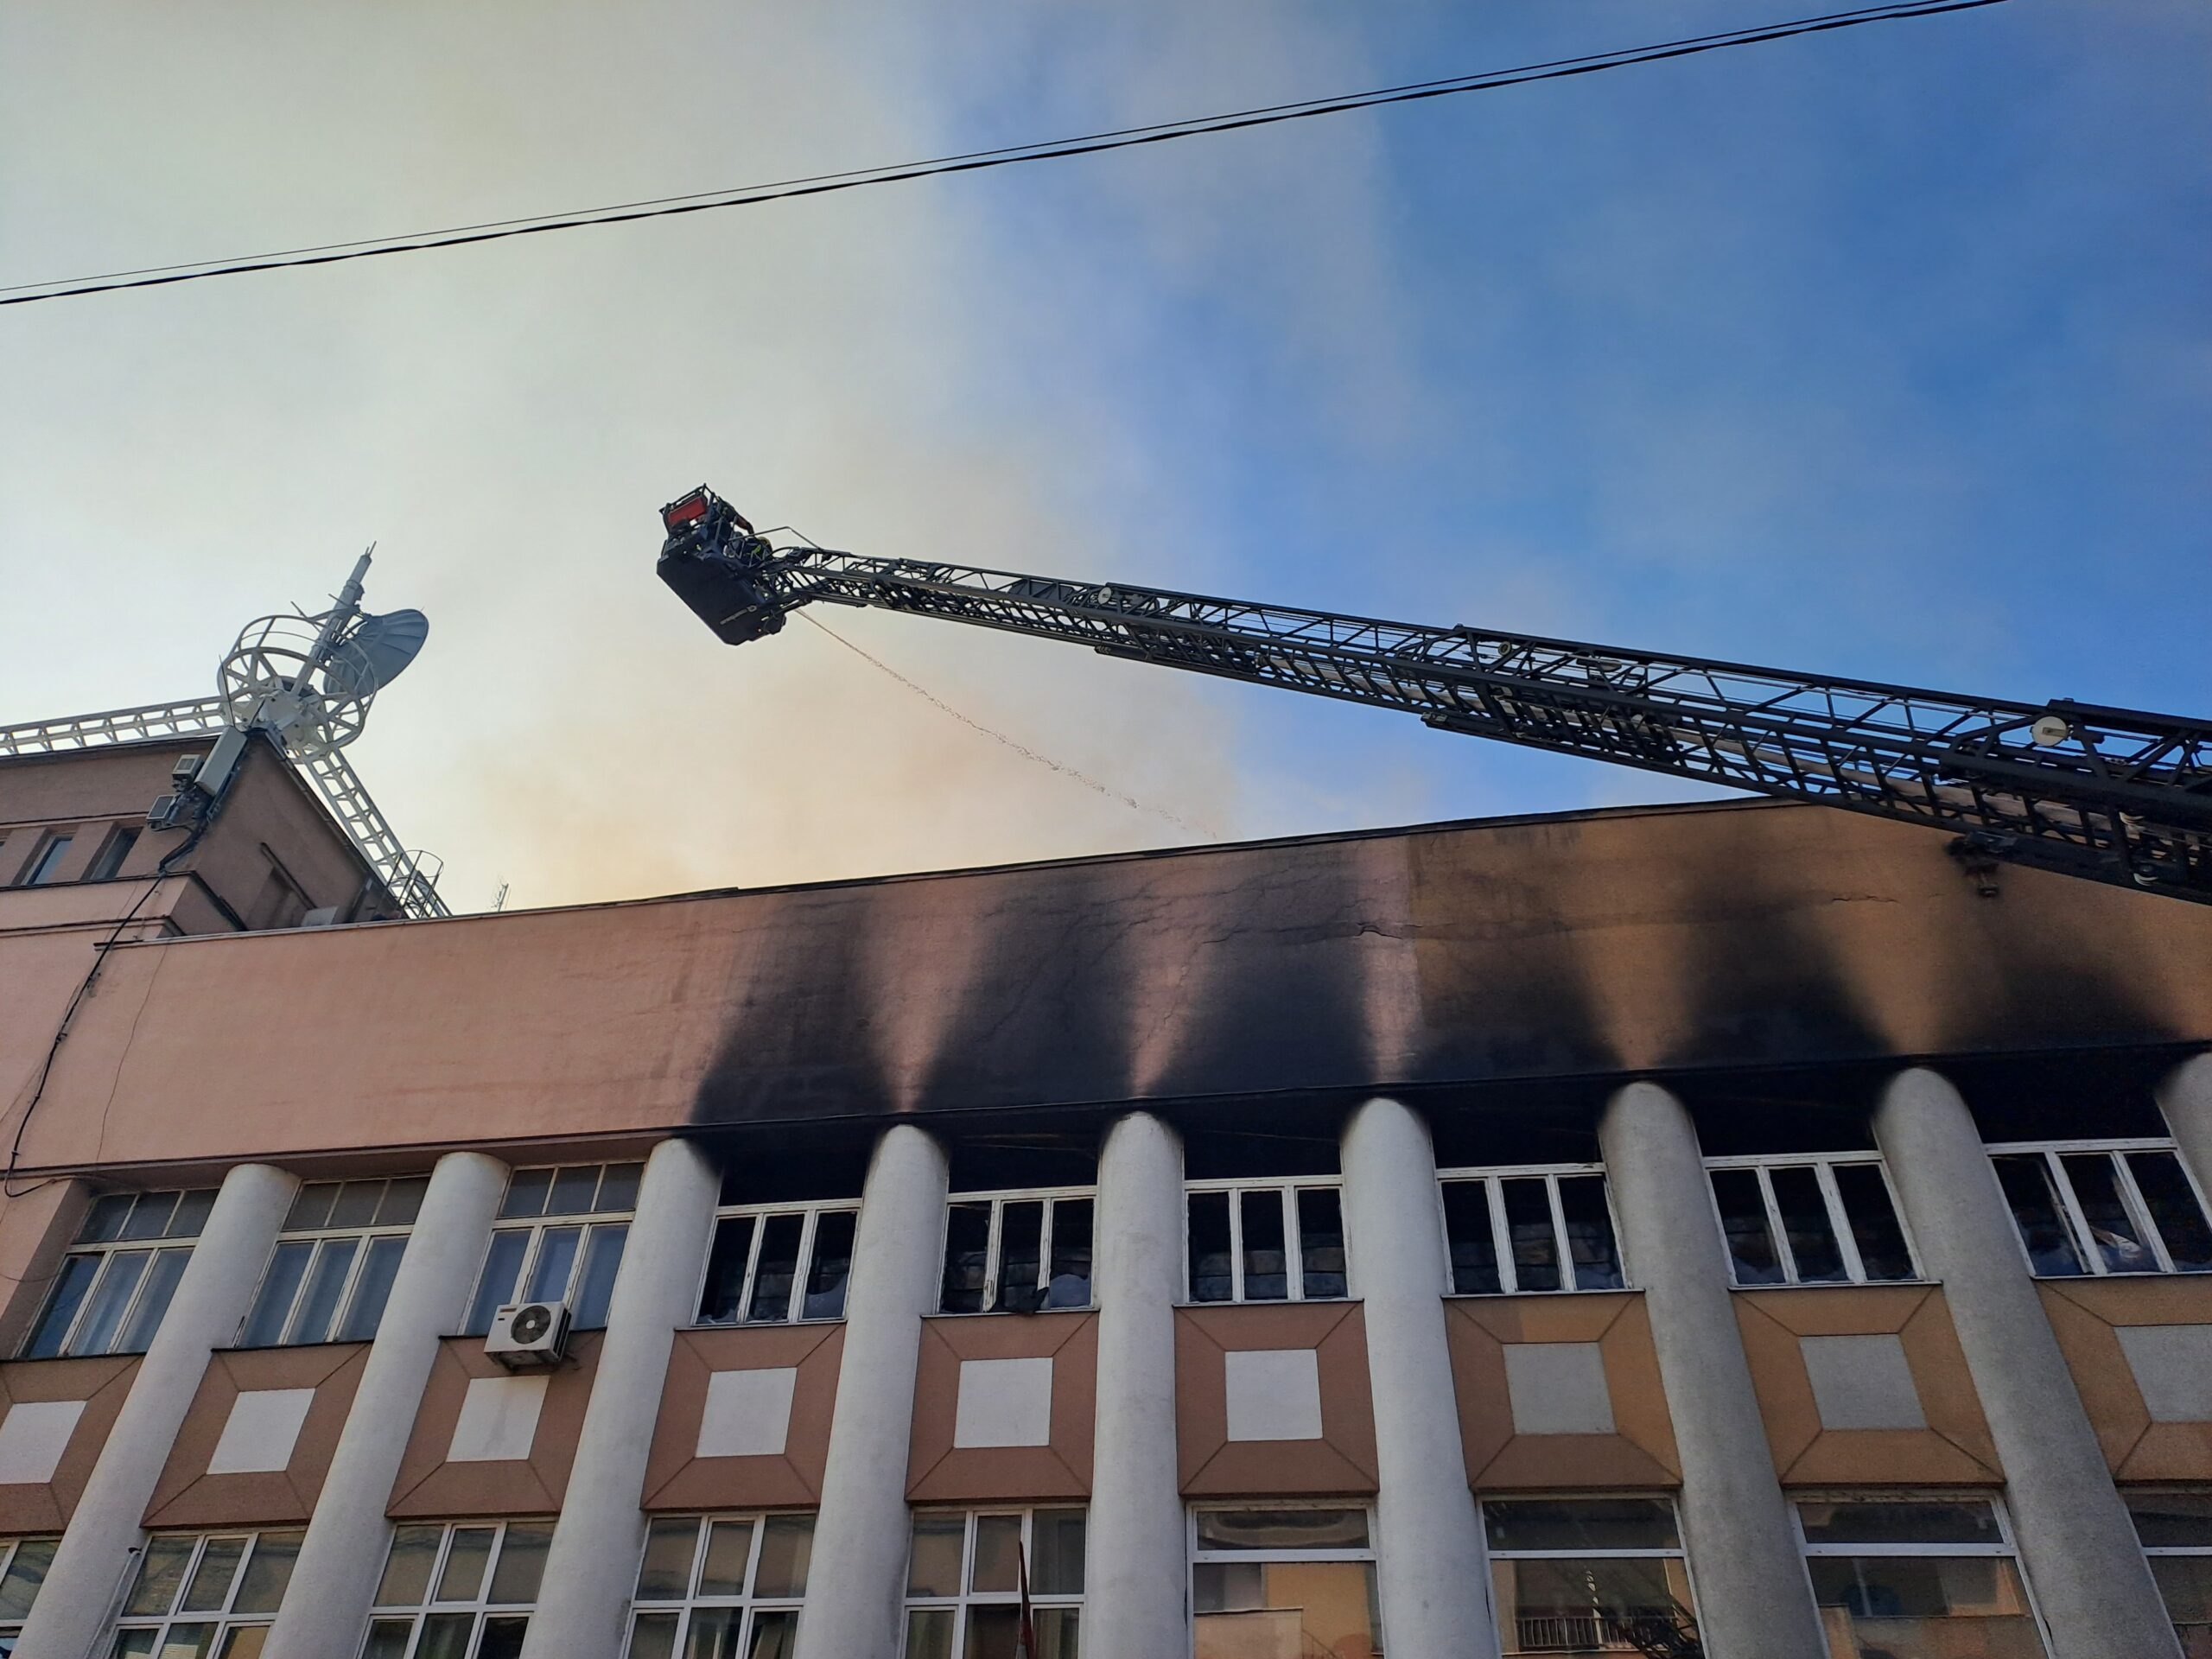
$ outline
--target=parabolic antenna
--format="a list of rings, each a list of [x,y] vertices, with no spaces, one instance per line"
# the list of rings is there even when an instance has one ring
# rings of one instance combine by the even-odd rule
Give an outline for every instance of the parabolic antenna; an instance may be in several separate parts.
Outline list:
[[[416,657],[427,639],[428,619],[420,610],[410,609],[365,616],[333,650],[322,672],[325,683],[334,690],[356,696],[368,696],[396,678]]]
[[[364,553],[333,609],[315,616],[266,616],[245,627],[219,669],[219,690],[228,723],[240,729],[262,728],[275,736],[295,760],[307,761],[331,753],[359,736],[374,694],[410,664],[427,639],[428,619],[416,609],[365,616],[359,606],[371,555]]]

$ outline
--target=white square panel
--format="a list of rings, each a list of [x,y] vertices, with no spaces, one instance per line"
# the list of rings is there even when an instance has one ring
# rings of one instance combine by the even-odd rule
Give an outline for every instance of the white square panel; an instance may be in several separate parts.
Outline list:
[[[1601,1349],[1596,1342],[1511,1343],[1503,1345],[1510,1405],[1515,1432],[1521,1434],[1610,1434],[1617,1432]]]
[[[797,1368],[723,1370],[710,1376],[694,1455],[702,1458],[743,1456],[780,1455],[786,1448],[790,1414],[795,1393]]]
[[[1272,1441],[1320,1439],[1323,1433],[1316,1352],[1310,1349],[1235,1351],[1226,1352],[1227,1439],[1231,1441]]]
[[[236,1395],[208,1466],[208,1474],[282,1471],[289,1465],[300,1433],[316,1392],[313,1389],[243,1391]]]
[[[525,1459],[531,1453],[549,1379],[542,1376],[471,1378],[447,1453],[448,1461],[501,1461]]]
[[[1821,1426],[1829,1430],[1926,1428],[1926,1420],[1900,1338],[1892,1332],[1799,1338]]]
[[[962,1361],[960,1369],[953,1445],[958,1448],[1026,1446],[1049,1445],[1053,1361],[1047,1357]]]
[[[2212,1422],[2212,1325],[2168,1325],[2115,1327],[2115,1332],[2153,1422]]]
[[[9,1406],[0,1421],[0,1485],[49,1483],[87,1402],[83,1401],[22,1402]]]

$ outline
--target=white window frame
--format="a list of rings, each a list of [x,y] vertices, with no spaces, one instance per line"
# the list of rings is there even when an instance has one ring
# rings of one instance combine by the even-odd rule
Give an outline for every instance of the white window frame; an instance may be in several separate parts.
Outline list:
[[[985,1249],[986,1273],[982,1291],[983,1313],[1007,1311],[995,1308],[1001,1284],[1003,1211],[1007,1203],[1043,1202],[1044,1211],[1040,1233],[1039,1290],[1050,1286],[1057,1200],[1084,1200],[1092,1203],[1094,1266],[1097,1217],[1096,1185],[1077,1185],[948,1193],[941,1230],[938,1280],[938,1314],[941,1315],[944,1271],[949,1262],[950,1223],[955,1205],[989,1204],[991,1207]],[[1095,1282],[1092,1299],[1082,1306],[1086,1309],[1095,1306]]]
[[[39,1545],[45,1545],[46,1563],[38,1569],[41,1583],[60,1541],[58,1535],[46,1534],[0,1539],[0,1580],[3,1578],[26,1548]],[[0,1623],[0,1637],[19,1637],[23,1629],[23,1621],[12,1619]],[[35,1605],[37,1592],[33,1592],[32,1606]]]
[[[1448,1283],[1451,1251],[1449,1224],[1444,1211],[1443,1187],[1448,1182],[1484,1181],[1493,1186],[1487,1198],[1494,1252],[1499,1268],[1500,1290],[1495,1293],[1447,1291],[1450,1295],[1605,1294],[1630,1287],[1618,1217],[1612,1204],[1610,1180],[1602,1161],[1459,1167],[1438,1170],[1437,1191],[1438,1225],[1445,1247]],[[1561,1283],[1555,1291],[1522,1291],[1518,1287],[1502,1190],[1496,1184],[1508,1179],[1544,1179]],[[1599,1176],[1623,1285],[1583,1288],[1573,1283],[1575,1274],[1559,1186],[1560,1177]]]
[[[418,1652],[426,1621],[434,1615],[474,1614],[467,1650],[471,1658],[479,1651],[488,1617],[534,1616],[543,1584],[528,1603],[493,1602],[487,1599],[512,1527],[516,1524],[551,1527],[550,1518],[527,1516],[463,1520],[433,1523],[401,1522],[397,1525],[441,1524],[443,1529],[426,1581],[423,1599],[410,1606],[373,1603],[357,1651],[365,1655],[378,1624],[412,1620],[406,1651],[410,1656]],[[477,1596],[471,1599],[447,1601],[435,1599],[458,1531],[494,1529],[494,1536]],[[379,1582],[375,1593],[380,1593],[382,1575],[390,1560],[390,1546],[398,1529],[397,1525],[386,1534],[386,1557],[378,1566]]]
[[[1792,1529],[1801,1558],[1808,1561],[1807,1585],[1811,1587],[1810,1561],[1815,1559],[1921,1558],[1925,1559],[1998,1559],[2010,1560],[2044,1652],[2052,1651],[2051,1637],[2037,1599],[2034,1586],[2021,1560],[2005,1503],[1996,1491],[1945,1491],[1942,1490],[1874,1491],[1861,1489],[1839,1491],[1792,1491],[1787,1493]],[[1898,1503],[1987,1503],[1996,1521],[2000,1539],[1994,1544],[1955,1543],[1814,1544],[1807,1540],[1800,1504],[1869,1502]]]
[[[1917,1249],[1885,1160],[1878,1150],[1853,1152],[1713,1157],[1704,1158],[1708,1203],[1722,1236],[1724,1257],[1727,1255],[1726,1222],[1709,1177],[1713,1171],[1748,1170],[1756,1172],[1770,1239],[1785,1276],[1783,1285],[1738,1287],[1754,1289],[1926,1284]],[[1834,1173],[1838,1166],[1872,1165],[1880,1177],[1914,1271],[1907,1279],[1869,1279]],[[1777,1170],[1812,1167],[1847,1275],[1844,1280],[1806,1280],[1802,1276],[1773,1189],[1772,1174]],[[1735,1284],[1732,1256],[1727,1261],[1732,1286]]]
[[[807,1283],[814,1269],[814,1249],[818,1222],[823,1215],[849,1213],[857,1217],[861,1202],[856,1198],[798,1204],[760,1204],[718,1206],[713,1227],[709,1229],[708,1254],[702,1260],[690,1306],[691,1314],[687,1325],[700,1329],[726,1329],[802,1323],[835,1323],[845,1316],[808,1316],[804,1313]],[[800,1213],[803,1217],[797,1278],[787,1313],[779,1320],[757,1320],[745,1317],[708,1324],[697,1319],[707,1287],[713,1253],[713,1241],[724,1220],[750,1217],[754,1220],[737,1304],[741,1310],[749,1309],[769,1217]],[[848,1299],[850,1288],[849,1267]]]
[[[760,1596],[753,1592],[768,1522],[794,1512],[785,1511],[705,1512],[691,1515],[650,1515],[648,1522],[689,1519],[695,1524],[694,1545],[685,1594],[681,1599],[648,1598],[633,1593],[628,1604],[622,1651],[626,1656],[632,1650],[639,1615],[676,1614],[679,1619],[671,1651],[685,1654],[696,1611],[735,1611],[744,1613],[734,1652],[745,1655],[752,1650],[755,1614],[766,1612],[800,1612],[805,1594]],[[696,1587],[709,1536],[709,1523],[747,1522],[752,1526],[744,1580],[747,1591],[734,1596],[700,1593]],[[803,1511],[812,1519],[816,1511]]]
[[[1210,1501],[1185,1505],[1185,1605],[1194,1628],[1197,1618],[1196,1571],[1202,1565],[1222,1564],[1318,1563],[1366,1564],[1377,1579],[1376,1627],[1373,1633],[1383,1644],[1377,1651],[1388,1651],[1388,1639],[1379,1601],[1379,1553],[1376,1515],[1373,1504],[1356,1499],[1339,1502],[1258,1498],[1238,1502]],[[1279,1512],[1358,1510],[1364,1515],[1368,1543],[1363,1548],[1337,1547],[1322,1549],[1266,1549],[1200,1550],[1198,1541],[1198,1518],[1203,1512]]]
[[[211,1626],[214,1634],[206,1650],[210,1656],[221,1655],[226,1640],[233,1630],[269,1628],[276,1618],[276,1611],[233,1613],[232,1610],[263,1538],[271,1535],[304,1537],[302,1527],[247,1527],[155,1535],[155,1539],[189,1537],[194,1542],[168,1611],[158,1614],[119,1612],[107,1630],[107,1645],[97,1651],[112,1652],[126,1632],[149,1632],[155,1638],[147,1653],[157,1656],[175,1627]],[[242,1539],[245,1546],[236,1563],[219,1611],[185,1611],[176,1605],[188,1592],[210,1545]],[[150,1546],[141,1546],[133,1554],[124,1589],[114,1605],[125,1605]],[[285,1590],[279,1594],[279,1606],[289,1592],[291,1573],[288,1572]]]
[[[483,1275],[491,1265],[497,1238],[501,1234],[528,1234],[528,1238],[507,1302],[529,1299],[529,1284],[535,1273],[547,1230],[574,1228],[582,1235],[559,1294],[544,1298],[575,1306],[574,1293],[588,1254],[593,1233],[597,1228],[612,1225],[626,1229],[625,1249],[626,1253],[626,1230],[634,1224],[634,1213],[609,1213],[540,1218],[536,1221],[518,1221],[493,1229],[487,1241],[477,1281],[473,1284],[467,1307],[473,1312],[485,1282]]]
[[[1478,1535],[1483,1540],[1486,1604],[1491,1600],[1489,1582],[1491,1563],[1500,1560],[1674,1560],[1680,1562],[1689,1596],[1688,1611],[1702,1634],[1704,1627],[1697,1580],[1683,1540],[1679,1498],[1675,1491],[1520,1491],[1478,1494]],[[1648,1546],[1619,1548],[1571,1548],[1556,1549],[1497,1548],[1490,1545],[1485,1505],[1492,1500],[1502,1502],[1529,1500],[1564,1503],[1624,1500],[1666,1503],[1672,1513],[1676,1541],[1672,1547]],[[1491,1614],[1495,1632],[1503,1621],[1503,1612],[1493,1605]]]
[[[314,1244],[306,1268],[292,1293],[290,1305],[278,1337],[270,1346],[297,1345],[294,1338],[302,1313],[305,1294],[325,1244],[353,1239],[359,1243],[340,1287],[329,1334],[320,1340],[330,1342],[346,1340],[335,1333],[346,1323],[373,1242],[385,1237],[410,1238],[416,1223],[302,1228],[280,1232],[238,1331],[241,1341],[284,1244],[307,1243]],[[422,1179],[408,1176],[385,1179],[386,1191],[393,1180]]]
[[[1287,1295],[1282,1299],[1265,1299],[1258,1305],[1279,1305],[1282,1302],[1357,1300],[1359,1297],[1349,1229],[1344,1219],[1342,1174],[1319,1176],[1186,1180],[1185,1184],[1185,1229],[1183,1305],[1199,1307],[1245,1305],[1242,1194],[1251,1191],[1280,1192],[1283,1210]],[[1338,1194],[1339,1226],[1344,1236],[1345,1292],[1340,1297],[1307,1298],[1304,1293],[1303,1242],[1295,1194],[1307,1189],[1331,1189]],[[1229,1213],[1232,1295],[1224,1301],[1198,1302],[1193,1299],[1191,1282],[1192,1253],[1189,1228],[1189,1199],[1195,1195],[1217,1192],[1230,1193]]]
[[[2182,1274],[2202,1270],[2176,1268],[2159,1228],[2155,1224],[2125,1154],[2156,1151],[2173,1157],[2207,1221],[2212,1221],[2212,1205],[2174,1139],[2169,1136],[2056,1140],[1987,1144],[1985,1149],[1989,1157],[2039,1155],[2072,1242],[2087,1270],[2081,1274],[2037,1275],[2061,1278],[2108,1276],[2127,1279]],[[2124,1273],[2108,1265],[2092,1233],[2072,1182],[2061,1160],[2064,1155],[2111,1154],[2122,1203],[2158,1265],[2155,1274]],[[2014,1234],[2024,1258],[2027,1248],[2015,1224]]]
[[[190,1234],[76,1242],[70,1245],[54,1270],[57,1282],[70,1260],[98,1257],[99,1263],[81,1300],[69,1319],[52,1358],[87,1357],[145,1351],[143,1348],[117,1348],[138,1317],[162,1255],[181,1254],[188,1260],[206,1225],[204,1212],[200,1227]],[[88,1314],[98,1303],[103,1283],[117,1255],[142,1252],[151,1257],[115,1325],[111,1343],[97,1355],[78,1352],[74,1345]],[[45,1325],[45,1318],[54,1291],[50,1291],[22,1338],[17,1357],[28,1357],[32,1344]],[[207,1188],[147,1189],[177,1194],[171,1217],[189,1192],[213,1191]],[[108,1192],[94,1198],[94,1206],[106,1198],[125,1195]],[[146,1192],[127,1194],[136,1199],[146,1197]],[[89,1205],[85,1213],[87,1223],[93,1211]],[[158,1322],[147,1342],[158,1334]]]
[[[912,1611],[950,1609],[955,1614],[950,1651],[957,1655],[965,1650],[969,1611],[976,1608],[1019,1606],[1019,1591],[977,1591],[969,1588],[973,1578],[977,1522],[982,1519],[1018,1516],[1020,1522],[1020,1547],[1027,1561],[1034,1562],[1033,1521],[1037,1511],[1077,1511],[1085,1515],[1084,1592],[1043,1594],[1033,1588],[1028,1601],[1034,1610],[1071,1609],[1080,1612],[1086,1607],[1089,1581],[1087,1500],[996,1505],[919,1507],[910,1511],[910,1551],[906,1571],[911,1574],[912,1519],[960,1516],[964,1521],[959,1581],[962,1588],[953,1596],[915,1596],[905,1588],[912,1578],[902,1575],[899,1652],[904,1656]]]

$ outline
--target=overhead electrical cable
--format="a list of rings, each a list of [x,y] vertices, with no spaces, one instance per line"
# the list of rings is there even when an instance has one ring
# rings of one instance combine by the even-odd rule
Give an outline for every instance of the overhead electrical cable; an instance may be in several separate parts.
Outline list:
[[[931,177],[1081,156],[1384,106],[1566,78],[1879,22],[1905,21],[2007,3],[2009,0],[1908,0],[1646,46],[1364,92],[895,164],[526,218],[487,221],[394,237],[320,245],[263,253],[0,287],[1,307],[475,245],[520,237],[745,207]]]

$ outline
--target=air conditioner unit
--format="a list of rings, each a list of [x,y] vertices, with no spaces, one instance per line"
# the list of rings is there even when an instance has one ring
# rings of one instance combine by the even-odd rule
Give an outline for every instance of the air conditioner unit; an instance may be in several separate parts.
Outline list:
[[[496,1313],[484,1345],[486,1355],[512,1369],[555,1365],[563,1360],[570,1328],[570,1313],[565,1302],[523,1302],[502,1306]]]

